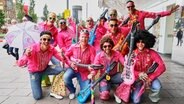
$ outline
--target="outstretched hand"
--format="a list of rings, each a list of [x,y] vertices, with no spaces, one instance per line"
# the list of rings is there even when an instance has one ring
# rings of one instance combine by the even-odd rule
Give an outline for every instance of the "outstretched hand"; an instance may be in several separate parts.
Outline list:
[[[173,13],[179,9],[177,8],[181,7],[179,5],[175,5],[174,7],[173,5],[170,11],[172,13]]]

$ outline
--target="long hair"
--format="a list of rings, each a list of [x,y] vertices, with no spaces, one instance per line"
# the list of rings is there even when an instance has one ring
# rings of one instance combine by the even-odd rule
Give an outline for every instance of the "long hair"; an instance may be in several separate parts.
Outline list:
[[[135,35],[133,49],[136,49],[137,48],[136,43],[140,41],[141,39],[142,41],[145,45],[145,48],[152,48],[154,45],[156,41],[156,36],[155,36],[151,33],[146,30],[138,30]]]

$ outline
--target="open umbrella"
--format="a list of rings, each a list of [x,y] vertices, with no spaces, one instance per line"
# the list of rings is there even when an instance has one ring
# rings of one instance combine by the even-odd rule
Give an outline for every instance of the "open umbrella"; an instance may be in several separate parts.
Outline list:
[[[8,26],[8,31],[5,37],[6,40],[11,47],[19,48],[20,49],[24,49],[35,43],[39,42],[40,38],[40,34],[41,30],[38,26],[38,25],[32,22],[28,21],[26,22],[25,22],[13,25],[9,27]]]

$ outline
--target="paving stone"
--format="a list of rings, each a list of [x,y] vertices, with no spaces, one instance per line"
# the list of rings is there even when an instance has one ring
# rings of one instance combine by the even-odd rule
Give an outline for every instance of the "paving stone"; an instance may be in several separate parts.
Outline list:
[[[31,92],[31,90],[29,89],[17,89],[12,93],[11,92],[10,96],[28,96]]]
[[[9,97],[7,100],[2,103],[3,104],[34,104],[37,102],[31,97]]]
[[[14,89],[0,89],[0,96],[5,95],[6,96],[10,94],[14,91],[16,90]]]
[[[8,99],[9,96],[0,96],[0,104],[2,103],[7,99]]]

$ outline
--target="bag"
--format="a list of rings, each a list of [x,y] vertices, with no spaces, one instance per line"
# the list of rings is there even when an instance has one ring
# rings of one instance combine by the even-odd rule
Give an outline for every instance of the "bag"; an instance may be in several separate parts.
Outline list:
[[[61,74],[56,75],[54,79],[53,78],[53,82],[51,88],[51,93],[58,94],[56,95],[66,96],[66,89],[63,78],[64,72],[59,73]]]
[[[8,43],[5,43],[2,48],[6,49],[10,48],[9,47]]]

